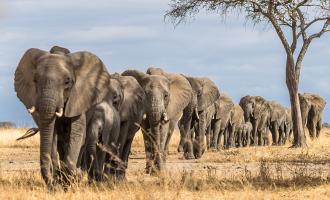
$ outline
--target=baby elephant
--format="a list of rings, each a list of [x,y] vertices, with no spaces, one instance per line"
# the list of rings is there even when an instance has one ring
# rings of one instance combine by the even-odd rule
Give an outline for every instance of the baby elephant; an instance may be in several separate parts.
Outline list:
[[[240,131],[241,139],[243,146],[249,146],[250,144],[251,135],[253,127],[251,123],[250,122],[246,122],[242,124],[238,131]]]
[[[86,136],[85,151],[86,164],[88,171],[88,176],[90,181],[95,180],[100,182],[103,178],[104,171],[111,171],[105,168],[116,168],[118,157],[117,155],[118,153],[116,145],[118,141],[120,129],[120,118],[119,114],[112,104],[105,101],[101,103],[96,105],[94,109],[91,109],[92,111],[88,113],[88,117],[90,117]]]

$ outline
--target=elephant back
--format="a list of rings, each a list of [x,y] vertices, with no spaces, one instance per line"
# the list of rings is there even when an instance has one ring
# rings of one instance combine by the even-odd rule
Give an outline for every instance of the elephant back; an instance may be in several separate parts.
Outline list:
[[[215,117],[218,119],[225,119],[229,117],[230,113],[232,110],[234,106],[234,103],[231,98],[227,95],[223,93],[221,93],[219,98],[218,99],[215,103],[216,113]]]
[[[284,107],[275,101],[272,101],[269,103],[271,108],[270,111],[270,119],[272,122],[277,121],[280,125],[285,119],[286,115],[286,111]]]

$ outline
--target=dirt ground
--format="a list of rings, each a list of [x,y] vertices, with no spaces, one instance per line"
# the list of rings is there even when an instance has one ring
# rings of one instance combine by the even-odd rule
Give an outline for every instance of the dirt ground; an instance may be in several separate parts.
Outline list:
[[[65,197],[71,199],[79,199],[81,194],[85,193],[96,199],[102,199],[109,196],[118,196],[129,199],[185,199],[189,197],[207,199],[278,199],[293,199],[305,197],[309,199],[330,199],[330,129],[324,129],[321,137],[316,141],[308,141],[308,148],[302,149],[295,149],[289,148],[289,144],[285,146],[254,147],[224,150],[217,152],[206,152],[202,159],[196,160],[184,160],[181,153],[177,153],[176,148],[179,141],[179,135],[176,131],[170,147],[170,153],[166,165],[166,173],[161,177],[155,177],[144,174],[145,158],[142,136],[139,132],[134,141],[127,172],[127,180],[122,186],[111,186],[111,190],[103,188],[101,192],[90,186],[78,186],[73,190],[84,191],[78,194],[72,191],[64,193],[50,195],[55,199]],[[23,191],[29,196],[19,196],[18,199],[43,198],[48,198],[46,189],[40,177],[39,168],[39,136],[24,141],[16,142],[15,139],[25,132],[23,128],[13,130],[0,130],[0,199],[17,199],[13,191],[19,193]],[[145,190],[150,185],[150,193]],[[30,184],[31,178],[35,180]],[[118,188],[113,191],[113,187]]]

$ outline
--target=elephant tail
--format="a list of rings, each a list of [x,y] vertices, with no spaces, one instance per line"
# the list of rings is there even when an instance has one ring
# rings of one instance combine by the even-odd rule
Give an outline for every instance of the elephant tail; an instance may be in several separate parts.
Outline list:
[[[31,128],[29,129],[28,129],[24,135],[16,139],[16,141],[17,141],[21,140],[26,139],[35,135],[39,132],[39,128]]]

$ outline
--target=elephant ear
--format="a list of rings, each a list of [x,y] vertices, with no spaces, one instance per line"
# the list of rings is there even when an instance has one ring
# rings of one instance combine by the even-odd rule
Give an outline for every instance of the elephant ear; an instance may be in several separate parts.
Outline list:
[[[267,102],[263,97],[257,96],[255,98],[254,96],[253,106],[252,104],[253,108],[254,116],[257,118],[261,116],[267,109],[270,109],[270,105],[267,105]]]
[[[183,111],[183,110],[189,103],[192,97],[193,93],[191,86],[187,79],[180,75],[174,74],[170,74],[170,73],[165,75],[170,82],[170,86],[169,91],[170,95],[168,96],[170,97],[168,106],[167,107],[167,113],[169,118],[173,118]]]
[[[36,70],[37,64],[38,59],[42,56],[48,53],[46,52],[36,48],[32,48],[27,50],[21,59],[16,69],[15,73],[14,84],[15,90],[16,92],[18,97],[26,107],[26,108],[30,108],[36,104],[36,87],[34,81],[34,75]]]
[[[127,70],[125,71],[120,75],[125,76],[131,76],[135,78],[139,83],[143,88],[143,85],[145,85],[146,79],[149,75],[141,71],[137,70]]]
[[[78,52],[76,53],[68,54],[69,61],[73,68],[75,76],[75,83],[72,89],[65,108],[65,117],[72,117],[77,116],[85,112],[92,106],[99,103],[108,95],[110,80],[110,76],[105,67],[102,61],[95,55],[91,53],[87,52]]]
[[[215,102],[220,96],[220,93],[218,88],[215,84],[214,82],[207,78],[199,78],[199,81],[201,81],[202,89],[202,93],[201,95],[204,100],[203,102],[199,101],[198,102],[198,110],[200,111],[205,109]]]

